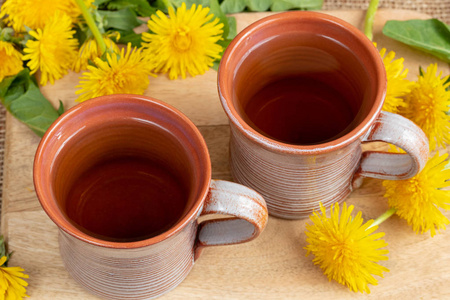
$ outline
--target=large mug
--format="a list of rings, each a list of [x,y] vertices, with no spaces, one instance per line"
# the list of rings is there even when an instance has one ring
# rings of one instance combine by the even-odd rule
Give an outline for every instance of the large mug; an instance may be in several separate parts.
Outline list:
[[[249,241],[257,237],[265,227],[268,217],[267,209],[263,198],[256,192],[239,184],[218,180],[211,180],[211,165],[207,146],[199,131],[189,119],[173,107],[151,98],[134,95],[112,95],[97,98],[79,104],[62,115],[46,132],[37,150],[34,165],[34,180],[37,196],[44,210],[59,228],[60,253],[66,268],[73,278],[92,293],[108,299],[150,299],[161,295],[176,287],[187,276],[200,252],[206,246],[235,244]],[[232,218],[211,218],[198,224],[198,218],[204,214],[232,215]]]
[[[271,15],[248,26],[233,40],[224,53],[218,72],[218,89],[221,102],[230,122],[231,132],[230,143],[231,171],[235,180],[254,189],[263,195],[271,215],[289,219],[307,217],[322,202],[325,207],[344,200],[354,188],[360,186],[363,176],[391,180],[411,178],[425,166],[429,150],[427,137],[414,123],[399,115],[381,111],[386,93],[386,75],[382,59],[373,44],[355,27],[335,17],[320,13],[296,11]],[[367,151],[362,153],[361,142],[384,141],[395,145],[405,150],[406,154]]]

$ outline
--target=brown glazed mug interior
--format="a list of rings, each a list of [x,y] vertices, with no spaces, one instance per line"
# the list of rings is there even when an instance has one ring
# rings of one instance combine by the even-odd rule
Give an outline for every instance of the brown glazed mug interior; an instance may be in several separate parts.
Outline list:
[[[219,92],[223,106],[232,123],[240,129],[244,134],[264,147],[275,150],[280,149],[293,153],[328,152],[353,142],[363,134],[377,117],[384,101],[386,80],[384,67],[378,52],[374,46],[357,28],[337,18],[321,13],[296,11],[273,15],[260,20],[245,28],[232,42],[223,56],[219,70],[218,81]],[[252,121],[246,111],[250,99],[265,87],[280,80],[298,76],[323,82],[333,91],[338,91],[346,100],[347,109],[351,115],[351,121],[337,134],[318,143],[297,145],[275,138],[261,131]],[[319,123],[311,126],[316,127],[322,125]]]
[[[137,248],[157,243],[180,231],[187,223],[198,215],[208,191],[211,178],[211,167],[206,145],[201,135],[193,123],[176,109],[155,99],[134,95],[112,95],[89,100],[74,107],[62,115],[47,131],[37,150],[34,166],[34,180],[36,192],[44,209],[49,216],[62,230],[83,241],[100,246],[112,248]],[[159,235],[138,241],[126,242],[107,241],[89,234],[82,230],[67,217],[65,200],[71,188],[80,176],[97,164],[118,156],[140,157],[158,162],[171,170],[177,176],[187,192],[186,204],[183,212],[174,226]]]

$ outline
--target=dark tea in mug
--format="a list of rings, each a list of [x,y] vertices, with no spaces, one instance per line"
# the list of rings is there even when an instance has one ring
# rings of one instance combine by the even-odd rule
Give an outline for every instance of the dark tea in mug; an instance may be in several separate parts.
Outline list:
[[[299,145],[306,145],[322,143],[339,137],[351,123],[355,116],[345,96],[326,83],[307,75],[299,75],[299,76],[284,78],[269,84],[256,93],[248,102],[245,111],[257,130],[268,137],[285,143]]]
[[[277,141],[294,145],[308,145],[321,144],[337,139],[350,132],[361,120],[364,116],[358,115],[369,92],[366,88],[370,79],[359,58],[355,56],[349,48],[332,39],[328,39],[312,33],[299,33],[289,37],[275,36],[261,44],[256,44],[252,50],[252,55],[243,57],[239,68],[236,72],[236,96],[242,118],[254,129],[263,135]],[[283,45],[276,48],[269,49],[268,44]],[[319,43],[324,49],[318,48]]]
[[[124,156],[119,156],[96,164],[84,172],[74,183],[68,194],[65,205],[66,214],[78,229],[94,237],[105,240],[119,242],[128,242],[146,239],[162,233],[172,227],[180,219],[187,204],[188,194],[180,179],[165,165],[142,157]]]

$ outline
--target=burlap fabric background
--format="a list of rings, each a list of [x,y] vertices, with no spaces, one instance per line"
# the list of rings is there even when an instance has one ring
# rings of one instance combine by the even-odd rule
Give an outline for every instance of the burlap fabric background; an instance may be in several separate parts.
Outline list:
[[[450,25],[450,0],[380,0],[379,7],[381,8],[404,9],[413,10],[425,13],[446,23]],[[324,0],[323,10],[367,9],[369,0]],[[3,106],[0,105],[0,204],[2,198],[3,176],[4,151],[5,139],[5,126],[6,112]],[[4,2],[0,0],[0,4]]]
[[[379,4],[379,8],[405,9],[418,11],[439,19],[445,23],[450,24],[450,0],[380,0]],[[353,9],[367,9],[370,0],[324,0],[323,10]]]

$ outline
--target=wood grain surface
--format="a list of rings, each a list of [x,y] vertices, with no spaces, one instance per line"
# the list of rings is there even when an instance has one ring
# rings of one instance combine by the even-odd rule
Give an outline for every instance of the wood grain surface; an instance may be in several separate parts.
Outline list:
[[[351,292],[345,287],[335,282],[329,282],[320,269],[312,264],[312,256],[305,257],[305,220],[289,221],[270,217],[267,228],[259,238],[247,244],[209,248],[205,250],[188,277],[181,285],[162,298],[167,299],[350,299],[357,298],[365,299],[450,299],[450,230],[444,231],[432,238],[427,234],[417,236],[404,221],[394,216],[382,224],[378,230],[386,233],[385,239],[388,243],[389,260],[381,263],[391,270],[379,279],[379,285],[371,287],[372,293],[363,295]],[[23,267],[30,276],[28,292],[32,299],[95,299],[73,281],[63,267],[59,254],[57,238],[57,229],[41,208],[35,195],[32,179],[32,164],[39,138],[26,127],[9,115],[7,116],[3,207],[2,212],[2,230],[14,254],[9,265]],[[145,94],[167,102],[181,110],[199,127],[207,142],[212,160],[213,178],[231,180],[228,165],[228,145],[229,133],[228,122],[219,101],[216,86],[216,71],[210,70],[205,75],[183,80],[170,81],[164,75],[151,79],[150,85]],[[374,40],[380,45],[396,51],[398,57],[403,56],[409,71],[408,79],[416,80],[419,65],[425,67],[434,62],[439,62],[439,68],[445,75],[450,73],[449,65],[383,36],[380,29],[388,19],[424,19],[429,17],[412,11],[380,10],[375,17]],[[375,218],[388,209],[380,180],[366,179],[361,188],[353,192],[347,202],[362,211],[364,220]],[[75,104],[75,92],[79,74],[71,73],[52,85],[41,88],[44,95],[54,103],[61,99],[67,109]],[[341,18],[362,29],[365,12],[359,11],[329,11],[325,12]],[[264,13],[237,14],[238,30],[268,14]],[[450,210],[444,213],[450,219]]]

